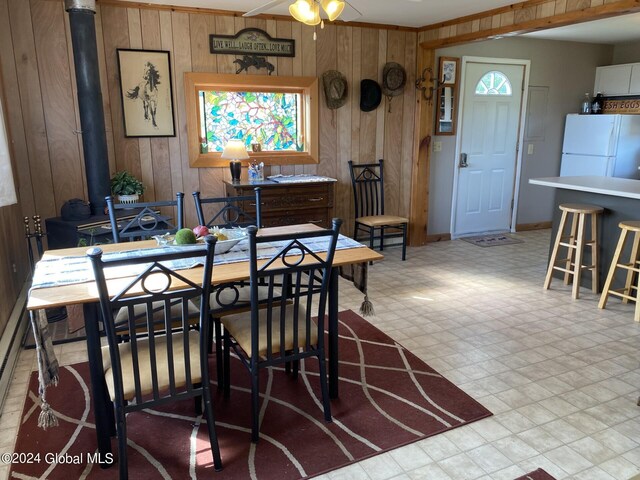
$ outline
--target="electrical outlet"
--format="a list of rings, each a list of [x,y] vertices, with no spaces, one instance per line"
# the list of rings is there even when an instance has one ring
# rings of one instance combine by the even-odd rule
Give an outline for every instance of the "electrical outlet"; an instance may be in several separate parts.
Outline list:
[[[534,153],[534,144],[528,144],[527,150],[527,154],[529,155],[533,155]]]
[[[433,144],[433,151],[436,152],[441,152],[442,150],[442,142],[440,141],[435,141]]]

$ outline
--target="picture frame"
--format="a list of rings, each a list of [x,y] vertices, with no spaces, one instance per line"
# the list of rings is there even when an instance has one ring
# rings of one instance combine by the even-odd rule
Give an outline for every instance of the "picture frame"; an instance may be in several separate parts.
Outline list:
[[[130,49],[116,49],[117,56],[125,137],[172,137],[176,136],[173,102],[172,80],[170,57],[170,51]]]
[[[436,135],[455,135],[456,131],[458,95],[458,82],[459,58],[453,57],[440,57],[439,62],[437,95],[436,96]]]

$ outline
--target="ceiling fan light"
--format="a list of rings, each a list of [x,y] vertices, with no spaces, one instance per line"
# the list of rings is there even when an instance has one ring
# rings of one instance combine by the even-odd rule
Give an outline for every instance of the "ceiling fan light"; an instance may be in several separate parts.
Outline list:
[[[326,13],[330,21],[333,21],[339,17],[343,10],[345,6],[345,2],[340,0],[322,0],[321,4],[323,9]]]
[[[319,24],[321,20],[319,9],[319,5],[313,0],[296,0],[296,2],[289,6],[289,13],[298,21],[311,26]]]

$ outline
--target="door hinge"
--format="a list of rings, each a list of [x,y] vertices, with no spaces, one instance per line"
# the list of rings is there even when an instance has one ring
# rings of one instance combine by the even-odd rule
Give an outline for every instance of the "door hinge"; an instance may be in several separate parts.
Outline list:
[[[512,197],[511,204],[511,209],[513,212],[514,206],[514,200]]]
[[[516,144],[516,152],[519,152],[519,140]]]

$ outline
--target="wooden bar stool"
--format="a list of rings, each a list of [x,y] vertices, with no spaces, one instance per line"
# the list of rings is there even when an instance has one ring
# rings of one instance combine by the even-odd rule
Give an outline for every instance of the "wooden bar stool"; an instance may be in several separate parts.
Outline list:
[[[591,270],[592,276],[592,289],[594,293],[598,293],[598,246],[597,215],[604,211],[601,207],[583,204],[561,204],[559,207],[562,213],[544,284],[545,289],[549,289],[552,279],[553,270],[565,272],[564,282],[567,286],[573,280],[572,298],[577,300],[579,296],[580,280],[582,270]],[[591,253],[592,265],[582,265],[585,246],[591,246]],[[591,237],[589,241],[585,241],[585,224],[587,215],[591,215]],[[557,259],[560,246],[567,247],[567,258]],[[570,213],[572,217],[569,235],[563,235]],[[555,265],[563,262],[564,266]]]
[[[627,303],[631,300],[636,302],[634,320],[640,323],[640,280],[640,260],[639,256],[640,236],[640,221],[624,221],[619,224],[621,231],[620,236],[612,261],[605,283],[598,307],[601,309],[605,308],[609,295],[615,295],[622,298],[623,303]],[[624,288],[616,289],[611,289],[611,285],[618,267],[627,271],[626,281]],[[620,263],[620,258],[624,250],[627,237],[631,231],[634,235],[629,262],[625,263]],[[634,277],[638,276],[638,280],[634,283]],[[633,290],[635,290],[635,296],[631,295]]]

